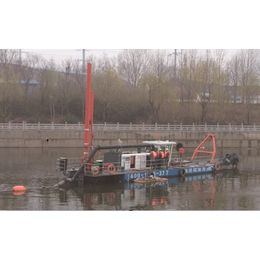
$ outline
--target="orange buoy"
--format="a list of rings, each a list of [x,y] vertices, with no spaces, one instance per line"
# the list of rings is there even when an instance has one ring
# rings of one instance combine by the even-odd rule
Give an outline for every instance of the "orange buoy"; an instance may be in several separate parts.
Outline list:
[[[23,186],[15,186],[12,188],[14,192],[25,192],[26,190],[27,189]]]

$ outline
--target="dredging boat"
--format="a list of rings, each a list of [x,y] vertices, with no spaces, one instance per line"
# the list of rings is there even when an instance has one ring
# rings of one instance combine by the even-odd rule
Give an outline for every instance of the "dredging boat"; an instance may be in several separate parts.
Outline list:
[[[222,158],[215,159],[216,152],[215,139],[215,134],[208,134],[198,147],[195,149],[190,161],[183,158],[184,149],[181,143],[172,142],[168,140],[164,141],[159,140],[153,141],[144,141],[140,144],[123,144],[119,139],[117,145],[101,146],[93,147],[93,115],[94,93],[91,89],[91,63],[87,63],[86,103],[85,120],[84,154],[79,163],[72,163],[69,158],[60,157],[57,161],[57,170],[63,171],[63,180],[55,186],[60,186],[66,183],[91,184],[132,182],[141,183],[150,183],[167,181],[170,177],[183,177],[187,175],[193,175],[205,173],[214,173],[224,166],[238,167],[239,157],[236,153],[228,154]],[[168,158],[157,158],[153,156],[161,151],[164,155],[168,151]],[[210,159],[204,160],[198,159],[199,154],[211,155]],[[213,149],[205,151],[205,147],[209,142]],[[94,159],[97,151],[99,159]],[[100,154],[103,150],[102,159]]]

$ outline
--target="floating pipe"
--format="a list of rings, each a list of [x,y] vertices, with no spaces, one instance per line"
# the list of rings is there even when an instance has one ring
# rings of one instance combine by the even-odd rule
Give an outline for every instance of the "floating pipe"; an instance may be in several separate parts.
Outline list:
[[[67,181],[63,180],[53,186],[54,187],[59,187],[65,184],[66,182]]]

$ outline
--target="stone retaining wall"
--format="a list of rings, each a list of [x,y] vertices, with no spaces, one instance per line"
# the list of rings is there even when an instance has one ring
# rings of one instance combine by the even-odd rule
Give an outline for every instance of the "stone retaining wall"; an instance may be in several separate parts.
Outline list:
[[[83,147],[84,135],[83,131],[37,131],[0,131],[0,147],[20,147],[24,148],[31,147]],[[168,132],[164,132],[160,133],[160,140],[166,140],[180,142],[187,148],[196,148],[208,134],[216,134],[216,146],[220,148],[232,147],[233,148],[260,148],[260,132],[247,132],[243,131],[231,132],[176,132],[172,133]],[[123,132],[111,131],[99,131],[94,133],[94,145],[113,145],[117,144],[118,137],[122,140],[123,144],[130,144],[141,143],[142,141],[157,140],[159,139],[159,132],[127,131]]]

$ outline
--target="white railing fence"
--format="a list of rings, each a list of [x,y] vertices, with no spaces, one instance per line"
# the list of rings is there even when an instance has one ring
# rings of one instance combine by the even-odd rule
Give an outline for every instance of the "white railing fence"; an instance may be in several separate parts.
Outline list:
[[[179,131],[188,132],[195,132],[218,131],[260,131],[260,125],[242,125],[244,124],[236,125],[230,125],[232,124],[224,125],[206,125],[181,125],[174,125],[166,124],[168,125],[150,124],[118,124],[109,124],[105,123],[103,124],[93,124],[93,131],[137,131],[174,132],[181,132]],[[79,123],[77,124],[66,124],[68,123],[60,124],[53,124],[55,123],[48,124],[44,124],[40,123],[36,124],[26,123],[25,121],[22,123],[11,123],[13,122],[5,123],[0,123],[0,130],[19,131],[28,131],[32,130],[45,131],[53,131],[57,130],[70,131],[84,131],[84,124]]]

